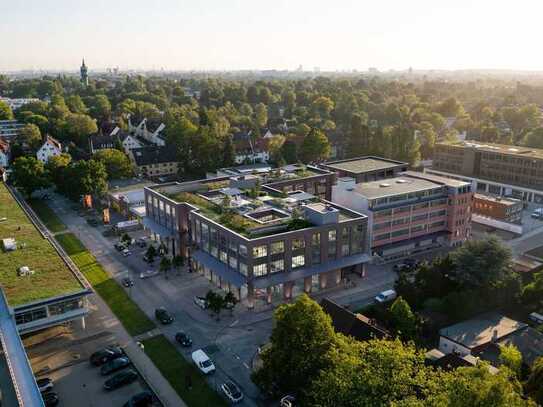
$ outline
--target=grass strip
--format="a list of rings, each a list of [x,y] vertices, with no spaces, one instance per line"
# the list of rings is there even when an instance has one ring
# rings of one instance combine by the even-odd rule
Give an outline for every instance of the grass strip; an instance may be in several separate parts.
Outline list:
[[[108,274],[76,236],[71,233],[65,233],[54,236],[61,245],[104,301],[106,302],[112,311],[121,322],[130,335],[135,336],[153,329],[155,325],[131,299],[123,288],[113,279]]]
[[[50,232],[55,233],[63,231],[67,228],[65,225],[50,207],[42,200],[32,199],[28,203]]]
[[[174,345],[163,335],[159,335],[143,341],[145,352],[179,395],[189,407],[227,406],[226,401],[222,398],[210,387],[204,377],[193,364],[189,363],[178,351]],[[191,379],[191,389],[188,388],[186,378],[189,375]]]

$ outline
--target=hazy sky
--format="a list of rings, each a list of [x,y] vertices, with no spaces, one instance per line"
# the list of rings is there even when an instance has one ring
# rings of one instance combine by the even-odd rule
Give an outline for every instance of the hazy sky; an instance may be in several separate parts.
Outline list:
[[[482,68],[543,70],[543,55],[541,51],[543,2],[536,0],[371,0],[146,0],[0,0],[0,70],[33,69],[76,69],[84,56],[90,69],[109,67],[155,69],[294,69],[301,64],[307,69],[366,69],[371,66],[381,69],[405,69],[411,66],[416,69],[449,69]]]

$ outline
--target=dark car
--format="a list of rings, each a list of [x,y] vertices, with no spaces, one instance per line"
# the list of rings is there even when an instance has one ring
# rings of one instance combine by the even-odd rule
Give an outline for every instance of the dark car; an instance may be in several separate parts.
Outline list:
[[[47,392],[53,389],[53,381],[49,378],[42,378],[42,379],[35,380],[37,384],[40,392],[43,393]]]
[[[239,388],[234,382],[230,381],[227,381],[220,386],[220,387],[224,394],[232,403],[236,403],[240,402],[243,398],[243,394]]]
[[[152,263],[154,262],[154,258],[152,257],[150,257],[146,255],[143,256],[143,261],[148,263]]]
[[[164,308],[162,307],[155,310],[155,317],[163,324],[169,324],[173,322],[174,320],[173,316]]]
[[[52,391],[45,393],[42,394],[42,398],[46,407],[52,407],[58,405],[59,401],[59,397],[57,393]]]
[[[184,347],[188,347],[192,346],[192,342],[191,338],[185,333],[183,332],[177,332],[175,335],[175,340],[179,343]]]
[[[109,361],[117,358],[123,356],[123,352],[121,348],[117,347],[108,347],[91,354],[90,361],[93,365],[98,366],[105,364]]]
[[[403,271],[408,272],[418,267],[420,263],[419,261],[413,259],[407,258],[409,259],[404,259],[401,263],[393,265],[393,270],[397,272],[401,272]]]
[[[150,392],[144,391],[133,396],[122,406],[125,407],[148,407],[152,406],[153,400],[153,396]]]
[[[101,367],[100,372],[103,375],[108,375],[123,368],[128,366],[130,364],[130,360],[126,357],[124,356],[112,360],[108,362]]]
[[[125,249],[126,249],[126,245],[125,245],[122,243],[116,243],[115,245],[114,243],[114,247],[117,251],[121,251]]]
[[[128,288],[134,285],[134,281],[129,277],[124,277],[121,282],[124,287]]]
[[[129,384],[137,380],[138,376],[134,370],[130,369],[119,373],[114,376],[106,381],[103,386],[105,390],[113,390]]]

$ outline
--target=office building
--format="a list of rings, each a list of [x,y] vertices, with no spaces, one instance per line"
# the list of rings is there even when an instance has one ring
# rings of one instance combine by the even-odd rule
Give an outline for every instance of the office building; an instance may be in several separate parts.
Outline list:
[[[522,219],[523,202],[519,200],[478,194],[474,194],[472,212],[475,214],[491,218],[510,223],[520,223]]]
[[[434,249],[441,246],[457,246],[469,238],[471,227],[471,210],[472,194],[470,183],[422,173],[407,171],[396,177],[383,180],[357,184],[353,178],[347,177],[340,178],[333,190],[333,201],[368,216],[368,241],[371,252],[385,261],[391,260]]]
[[[356,183],[369,182],[387,178],[391,178],[408,169],[408,164],[403,162],[386,159],[378,157],[367,156],[328,162],[319,166],[320,167],[335,173],[338,178],[346,177],[350,177],[354,179]]]
[[[526,147],[485,143],[474,141],[464,141],[449,143],[440,143],[436,144],[432,168],[425,172],[442,175],[472,182],[474,192],[499,196],[508,196],[528,202],[543,203],[543,150]]]

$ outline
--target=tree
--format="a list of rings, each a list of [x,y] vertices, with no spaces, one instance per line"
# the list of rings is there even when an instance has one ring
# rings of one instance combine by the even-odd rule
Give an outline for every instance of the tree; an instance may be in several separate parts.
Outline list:
[[[132,167],[130,162],[127,156],[123,152],[116,149],[104,149],[99,151],[94,155],[94,159],[104,164],[109,179],[114,179],[125,178],[130,177],[133,173]]]
[[[121,237],[120,241],[128,245],[132,242],[132,238],[128,233],[124,233]]]
[[[92,117],[101,122],[109,120],[111,113],[111,104],[108,99],[106,95],[98,95],[91,99],[90,106],[90,113]]]
[[[507,345],[500,345],[500,354],[499,358],[501,363],[509,368],[516,376],[516,377],[520,377],[522,365],[522,355],[515,345],[511,344]]]
[[[104,195],[107,190],[107,173],[105,167],[100,161],[92,160],[81,160],[73,163],[65,169],[65,184],[62,189],[62,192],[74,201],[78,201],[82,196],[89,195],[100,197]]]
[[[87,115],[83,114],[68,114],[65,121],[63,134],[65,140],[72,141],[81,146],[86,146],[88,142],[88,137],[98,131],[96,121]]]
[[[282,157],[288,165],[289,164],[296,163],[298,160],[298,148],[296,143],[292,140],[287,139],[283,144],[281,147],[280,152]]]
[[[410,306],[400,295],[393,303],[390,310],[392,322],[396,331],[401,338],[406,339],[415,339],[417,327],[417,320],[415,315],[412,311]]]
[[[234,144],[231,136],[227,136],[227,137],[223,145],[222,160],[223,158],[222,166],[227,167],[231,166],[235,164],[235,158],[236,154]]]
[[[0,120],[13,120],[14,116],[12,111],[8,104],[5,102],[0,100]]]
[[[45,166],[50,180],[56,187],[60,192],[65,183],[66,168],[70,165],[71,161],[71,157],[68,153],[63,153],[57,156],[51,156]]]
[[[255,106],[255,116],[256,124],[260,127],[265,127],[267,123],[268,119],[268,115],[267,106],[262,103],[260,103]]]
[[[316,114],[318,114],[321,118],[326,119],[330,117],[330,113],[334,108],[334,103],[329,97],[321,96],[314,100],[312,106]]]
[[[300,159],[305,163],[316,162],[325,160],[330,156],[331,147],[325,134],[321,131],[316,129],[312,129],[308,135],[304,139],[300,148],[300,153],[299,151]]]
[[[424,121],[419,124],[418,128],[420,144],[420,151],[422,158],[427,159],[432,157],[437,136],[437,135],[431,122]]]
[[[45,188],[49,186],[49,181],[43,163],[31,156],[25,157],[18,157],[13,163],[12,168],[12,173],[10,177],[14,185],[21,189],[28,198],[30,198],[33,192],[42,188]]]
[[[469,240],[461,247],[451,253],[451,258],[456,268],[456,279],[462,284],[474,287],[490,287],[495,286],[513,274],[510,266],[512,257],[511,250],[504,245],[494,236],[490,236],[480,240]]]
[[[149,263],[152,263],[157,255],[157,253],[156,248],[152,245],[151,245],[147,248],[145,256],[147,257]]]
[[[523,144],[529,147],[543,149],[543,127],[539,127],[530,131],[526,136]]]
[[[274,312],[275,325],[271,335],[270,342],[271,346],[262,352],[263,367],[253,375],[255,382],[265,389],[271,391],[276,387],[283,394],[308,388],[312,378],[316,377],[329,363],[325,355],[334,345],[335,339],[330,317],[326,314],[318,304],[303,293],[293,304],[283,304]]]
[[[82,99],[79,95],[71,95],[66,98],[66,103],[69,109],[72,113],[82,114],[86,114],[88,113],[88,109]]]
[[[534,400],[540,405],[543,405],[543,357],[537,358],[532,366],[530,374],[524,386],[526,393]]]
[[[34,151],[38,150],[42,143],[42,136],[40,130],[37,125],[28,123],[20,131],[18,138],[18,141],[29,148]]]
[[[270,153],[270,157],[272,161],[276,163],[282,159],[283,159],[281,152],[282,147],[286,140],[284,136],[280,135],[275,135],[269,140],[268,145],[268,150]]]
[[[168,279],[168,272],[171,268],[172,265],[170,260],[168,257],[164,256],[165,257],[162,257],[160,261],[159,268],[160,272],[164,274],[166,279],[167,277]]]
[[[348,149],[347,154],[351,157],[356,157],[361,156],[368,153],[369,147],[370,149],[369,131],[367,127],[364,123],[361,115],[354,113],[351,118],[351,128],[348,141]]]
[[[206,294],[205,299],[209,310],[216,315],[216,316],[218,320],[221,310],[225,307],[225,303],[224,299],[220,294],[216,293],[211,290],[209,290]]]

